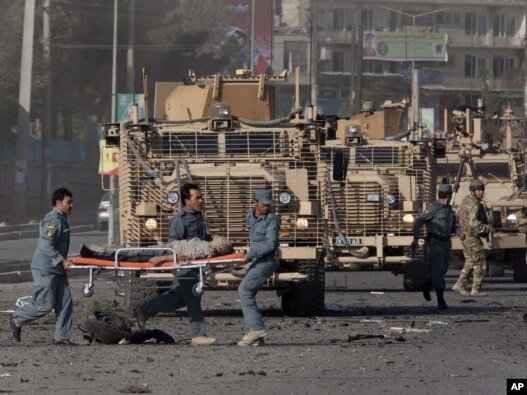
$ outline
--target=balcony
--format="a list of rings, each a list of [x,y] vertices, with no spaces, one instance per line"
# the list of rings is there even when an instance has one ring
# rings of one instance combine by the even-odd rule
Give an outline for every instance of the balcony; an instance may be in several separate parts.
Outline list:
[[[422,89],[438,90],[461,91],[481,91],[482,87],[482,80],[478,77],[471,78],[459,76],[458,74],[448,74],[442,73],[442,84],[423,84]],[[490,81],[490,91],[523,91],[524,78],[520,70],[515,69],[513,70],[505,71],[503,77],[492,77]]]

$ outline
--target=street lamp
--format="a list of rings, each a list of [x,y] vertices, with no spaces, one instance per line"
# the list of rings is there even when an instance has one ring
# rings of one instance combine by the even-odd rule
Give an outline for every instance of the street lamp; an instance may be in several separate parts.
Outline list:
[[[415,28],[416,24],[415,22],[417,18],[441,12],[449,8],[444,8],[418,14],[411,14],[398,10],[387,7],[382,6],[382,8],[408,17],[412,18],[412,32],[413,42],[411,75],[412,81],[412,119],[413,124],[420,123],[420,115],[418,99],[418,90],[419,90],[417,81],[416,80],[414,84],[414,79],[417,80],[415,73],[415,49],[416,35]],[[417,111],[413,110],[417,108]]]

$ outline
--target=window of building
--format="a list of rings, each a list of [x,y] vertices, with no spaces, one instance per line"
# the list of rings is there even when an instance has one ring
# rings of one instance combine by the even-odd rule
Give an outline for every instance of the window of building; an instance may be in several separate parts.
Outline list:
[[[473,56],[469,55],[465,55],[465,77],[475,78],[481,75],[482,70],[486,69],[486,58],[480,58]]]
[[[363,30],[368,30],[383,31],[387,27],[386,14],[384,10],[363,10],[361,13],[361,21],[363,25]]]
[[[355,25],[354,20],[354,11],[347,9],[333,9],[319,12],[318,21],[318,27],[320,30],[340,32],[349,30]]]
[[[505,37],[513,37],[515,34],[515,20],[514,16],[508,16],[501,14],[497,14],[494,16],[493,33],[494,36]]]
[[[334,51],[332,53],[332,70],[330,71],[344,71],[344,55],[342,52]]]
[[[453,67],[454,65],[454,56],[450,55],[449,54],[448,59],[446,62],[437,62],[437,65],[440,67]]]
[[[465,35],[473,35],[482,36],[486,35],[488,29],[487,24],[487,16],[483,14],[467,13],[465,15]]]
[[[305,71],[309,70],[308,53],[309,55],[308,45],[307,43],[299,42],[284,42],[284,69],[294,68],[296,66],[300,66],[301,70]]]
[[[459,25],[461,22],[461,17],[459,13],[449,12],[439,12],[437,15],[437,24],[442,25],[448,25],[452,26],[455,25]]]
[[[510,69],[514,68],[514,59],[512,58],[506,58],[502,56],[494,56],[493,59],[493,67],[492,72],[494,77],[502,77],[504,72],[504,69]]]

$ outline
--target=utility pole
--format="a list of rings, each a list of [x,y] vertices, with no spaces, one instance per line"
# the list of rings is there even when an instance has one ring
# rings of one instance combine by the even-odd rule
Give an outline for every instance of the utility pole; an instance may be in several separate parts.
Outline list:
[[[117,176],[110,175],[110,213],[108,227],[108,245],[116,245],[119,243],[118,230],[116,225],[118,220],[117,214],[118,202],[118,196],[117,192],[118,186],[118,181]],[[111,123],[117,123],[116,104],[116,99],[117,95],[116,90],[116,76],[117,54],[117,33],[118,11],[118,0],[114,0],[113,40],[112,63],[112,77],[111,100]]]
[[[412,18],[412,32],[413,42],[411,74],[412,80],[412,111],[411,120],[413,125],[419,124],[421,120],[420,113],[421,112],[418,101],[419,93],[419,82],[413,78],[419,75],[415,72],[416,44],[416,19],[424,16],[433,14],[441,12],[446,10],[449,8],[443,8],[436,10],[431,11],[418,14],[410,14],[403,11],[382,6],[384,9]]]
[[[131,0],[129,11],[130,9],[129,18],[128,42],[127,55],[127,93],[135,93],[134,90],[135,73],[134,68],[134,56],[135,34],[135,0]]]
[[[41,155],[42,159],[41,168],[41,207],[43,211],[49,205],[48,198],[51,192],[50,150],[51,123],[52,103],[52,85],[51,62],[50,27],[50,18],[51,0],[44,0],[43,11],[43,53],[44,67],[46,75],[46,79],[44,103],[44,119],[41,140]]]
[[[318,86],[318,63],[319,59],[318,52],[318,7],[318,0],[311,0],[311,42],[309,54],[310,66],[310,80],[311,88],[310,101],[313,106],[317,106],[318,104],[317,96]]]
[[[362,101],[362,72],[363,50],[363,32],[362,25],[352,27],[351,46],[351,57],[350,61],[351,71],[350,69],[351,75],[350,81],[351,85],[350,95],[351,114],[358,114],[360,110],[360,106]]]
[[[26,219],[27,211],[27,207],[28,195],[27,191],[28,165],[28,152],[27,141],[29,136],[32,76],[33,43],[34,29],[35,5],[35,0],[25,0],[24,21],[20,75],[19,95],[18,128],[16,155],[13,212],[16,218]]]

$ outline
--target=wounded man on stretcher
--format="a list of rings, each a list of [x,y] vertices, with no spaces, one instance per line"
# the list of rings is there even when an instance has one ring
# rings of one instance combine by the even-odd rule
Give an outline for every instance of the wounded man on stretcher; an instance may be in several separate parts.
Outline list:
[[[233,247],[232,243],[222,236],[214,235],[212,241],[206,241],[195,238],[184,240],[175,240],[164,245],[164,247],[173,249],[175,251],[178,261],[209,258],[233,253]],[[147,247],[134,250],[126,250],[119,253],[119,261],[136,262],[149,262],[156,265],[169,261],[173,261],[174,257],[172,253],[168,254],[169,250],[162,250],[162,246],[155,246],[155,250]],[[102,252],[92,250],[84,245],[82,245],[80,252],[81,257],[86,258],[93,258],[114,261],[116,252]]]

